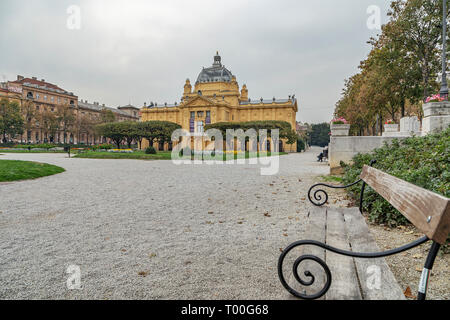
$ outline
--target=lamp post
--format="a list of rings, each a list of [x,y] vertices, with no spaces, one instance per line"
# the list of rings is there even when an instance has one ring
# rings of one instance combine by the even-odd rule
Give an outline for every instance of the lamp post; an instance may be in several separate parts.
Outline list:
[[[447,58],[446,57],[446,49],[447,27],[447,23],[446,19],[447,15],[447,0],[443,0],[443,42],[442,63],[442,77],[440,95],[442,97],[447,101],[448,99],[448,92],[449,94],[447,81],[446,62]]]

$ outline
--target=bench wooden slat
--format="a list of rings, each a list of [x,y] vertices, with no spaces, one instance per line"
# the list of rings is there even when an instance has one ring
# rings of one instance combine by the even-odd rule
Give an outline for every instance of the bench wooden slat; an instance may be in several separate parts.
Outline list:
[[[354,262],[353,258],[326,251],[326,262],[329,267],[332,274],[333,280],[330,288],[326,295],[326,300],[362,300],[362,296],[360,290]],[[328,208],[327,213],[327,221],[326,240],[327,244],[340,249],[349,251],[351,250],[347,236],[347,232],[343,213],[333,208]]]
[[[361,177],[367,184],[391,204],[422,232],[429,238],[441,244],[444,244],[450,231],[450,199],[402,180],[374,168],[368,166],[364,166]]]
[[[406,300],[402,291],[384,258],[369,259],[355,258],[355,263],[360,285],[362,290],[362,295],[364,300]],[[350,243],[352,251],[366,253],[381,252],[371,234],[363,216],[360,213],[358,208],[340,208],[339,210],[343,213]],[[378,288],[376,278],[380,276],[379,286]]]
[[[303,293],[313,294],[319,292],[323,287],[325,283],[325,274],[322,268],[315,262],[304,261],[299,265],[299,270],[303,270],[299,274],[304,280],[310,280],[302,274],[305,270],[309,270],[316,278],[314,284],[308,287],[303,286],[297,282],[292,273],[288,282],[296,291]],[[326,231],[326,208],[315,208],[308,212],[308,220],[306,224],[306,231],[303,239],[319,241],[325,243]],[[301,247],[289,254],[290,255],[294,254],[295,259],[302,255],[312,254],[325,261],[325,250],[316,247],[308,246]],[[288,300],[299,300],[290,294],[289,293]],[[289,268],[293,264],[286,263]],[[323,300],[326,298],[323,297],[317,300]]]

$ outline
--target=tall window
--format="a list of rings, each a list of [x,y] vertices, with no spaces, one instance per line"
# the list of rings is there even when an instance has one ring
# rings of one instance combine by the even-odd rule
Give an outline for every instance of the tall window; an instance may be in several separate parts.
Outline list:
[[[195,119],[195,112],[190,112],[190,117],[191,119]]]
[[[204,122],[202,121],[198,121],[197,124],[197,132],[199,133],[203,133],[204,131]]]

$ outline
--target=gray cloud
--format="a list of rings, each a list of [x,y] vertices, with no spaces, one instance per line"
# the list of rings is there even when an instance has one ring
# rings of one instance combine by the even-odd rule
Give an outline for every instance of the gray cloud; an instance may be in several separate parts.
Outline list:
[[[206,1],[113,0],[55,1],[50,0],[32,1],[2,0],[0,4],[0,38],[2,42],[0,65],[0,77],[12,80],[18,74],[43,78],[77,94],[81,98],[116,106],[131,103],[140,106],[145,102],[156,101],[160,103],[179,101],[186,77],[195,81],[202,66],[209,66],[216,49],[220,52],[224,63],[236,76],[240,84],[246,83],[252,98],[286,97],[294,92],[300,101],[298,120],[310,122],[329,121],[343,85],[343,81],[355,72],[359,63],[370,51],[366,41],[378,31],[366,28],[367,15],[366,10],[369,5],[379,5],[382,10],[382,22],[385,22],[389,1],[381,0],[323,0],[309,1],[287,0],[277,1],[253,0]],[[82,30],[66,29],[67,8],[73,4],[81,7]]]

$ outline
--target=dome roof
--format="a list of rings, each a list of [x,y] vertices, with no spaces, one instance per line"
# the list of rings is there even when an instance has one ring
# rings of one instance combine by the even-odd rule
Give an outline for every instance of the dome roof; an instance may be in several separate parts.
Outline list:
[[[197,83],[218,82],[231,82],[233,77],[232,73],[221,64],[221,58],[217,52],[216,56],[214,58],[214,62],[212,66],[208,68],[204,68],[198,76]]]

